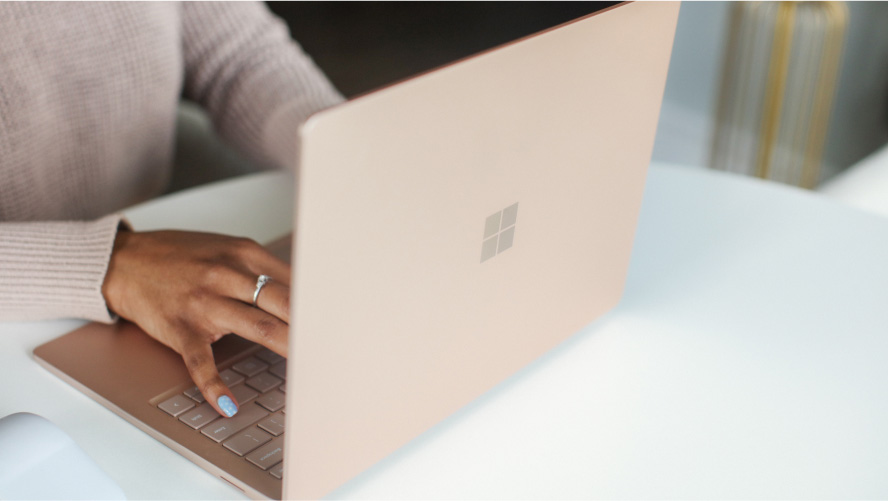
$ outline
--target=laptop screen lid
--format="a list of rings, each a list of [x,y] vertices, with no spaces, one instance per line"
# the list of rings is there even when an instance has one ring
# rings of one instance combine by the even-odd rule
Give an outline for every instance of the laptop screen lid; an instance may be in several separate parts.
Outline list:
[[[296,195],[291,338],[288,362],[287,423],[284,498],[318,498],[326,494],[455,412],[616,305],[623,289],[664,87],[678,11],[674,3],[631,3],[618,6],[358,98],[315,115],[301,129]]]

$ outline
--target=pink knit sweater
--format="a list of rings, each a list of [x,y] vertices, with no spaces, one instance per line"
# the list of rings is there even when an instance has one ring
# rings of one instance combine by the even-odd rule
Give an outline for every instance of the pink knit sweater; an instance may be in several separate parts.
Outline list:
[[[169,180],[174,143],[176,106],[182,93],[207,109],[219,134],[232,145],[263,164],[283,166],[292,160],[295,129],[308,115],[343,99],[313,63],[290,38],[285,25],[258,3],[34,3],[0,2],[0,321],[74,317],[111,322],[101,289],[120,217],[115,211],[160,194]]]

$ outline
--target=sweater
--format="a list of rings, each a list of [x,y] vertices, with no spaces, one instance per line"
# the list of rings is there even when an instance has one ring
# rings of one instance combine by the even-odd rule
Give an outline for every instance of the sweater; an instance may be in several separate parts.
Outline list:
[[[101,290],[123,208],[161,194],[169,181],[173,157],[176,109],[181,95],[205,107],[220,137],[263,166],[288,167],[295,159],[296,127],[311,114],[343,99],[312,61],[290,37],[285,24],[259,3],[74,2],[70,3],[0,2],[0,321],[18,321],[70,317],[113,322]]]

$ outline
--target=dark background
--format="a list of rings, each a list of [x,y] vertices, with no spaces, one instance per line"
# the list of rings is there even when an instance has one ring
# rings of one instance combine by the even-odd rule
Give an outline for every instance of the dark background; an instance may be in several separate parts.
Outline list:
[[[619,2],[267,2],[271,10],[287,21],[293,37],[315,61],[343,94],[349,97],[362,93],[605,8]]]

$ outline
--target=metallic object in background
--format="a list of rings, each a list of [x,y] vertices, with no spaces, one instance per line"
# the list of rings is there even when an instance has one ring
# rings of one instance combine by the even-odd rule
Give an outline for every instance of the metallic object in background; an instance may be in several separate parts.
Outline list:
[[[751,2],[736,4],[732,13],[729,40],[727,46],[710,164],[713,168],[747,174],[807,188],[815,187],[819,179],[822,155],[836,83],[847,18],[847,6],[842,2]]]

